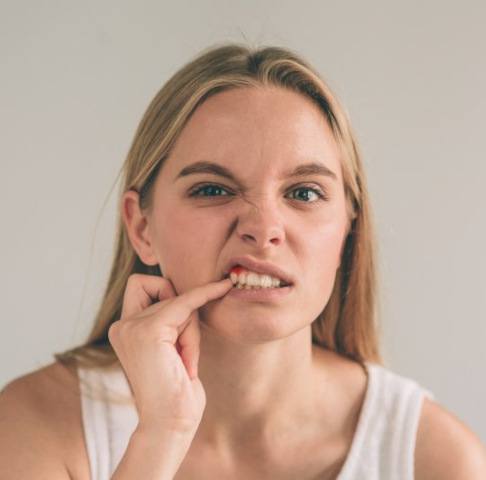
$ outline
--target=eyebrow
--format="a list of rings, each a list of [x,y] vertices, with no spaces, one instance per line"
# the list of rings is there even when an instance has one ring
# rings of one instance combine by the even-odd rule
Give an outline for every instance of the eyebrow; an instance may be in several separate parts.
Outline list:
[[[199,161],[183,168],[176,177],[174,181],[182,177],[185,177],[194,174],[202,174],[204,173],[217,175],[228,179],[238,184],[238,182],[234,174],[227,168],[217,163],[206,161]],[[335,173],[322,163],[314,162],[302,164],[291,170],[286,171],[281,178],[301,177],[305,176],[316,175],[327,176],[337,181],[337,177]]]

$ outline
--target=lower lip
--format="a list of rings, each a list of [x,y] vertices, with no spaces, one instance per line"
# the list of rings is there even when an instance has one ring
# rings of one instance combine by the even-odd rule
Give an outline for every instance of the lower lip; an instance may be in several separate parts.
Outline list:
[[[225,295],[234,298],[245,300],[262,301],[276,301],[281,299],[285,297],[293,290],[293,286],[287,286],[280,288],[270,288],[250,289],[238,288],[234,287]]]

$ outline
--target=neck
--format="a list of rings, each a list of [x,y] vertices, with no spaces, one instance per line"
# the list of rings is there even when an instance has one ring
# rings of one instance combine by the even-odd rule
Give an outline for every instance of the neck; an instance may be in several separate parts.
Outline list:
[[[199,440],[216,447],[241,448],[242,443],[268,445],[283,435],[291,435],[309,425],[315,424],[316,418],[322,418],[323,405],[319,401],[319,388],[322,393],[323,371],[317,367],[316,355],[322,355],[323,349],[312,345],[310,326],[301,330],[290,336],[270,342],[255,344],[238,344],[221,337],[202,325],[200,349],[199,375],[206,392],[206,407],[197,434]]]

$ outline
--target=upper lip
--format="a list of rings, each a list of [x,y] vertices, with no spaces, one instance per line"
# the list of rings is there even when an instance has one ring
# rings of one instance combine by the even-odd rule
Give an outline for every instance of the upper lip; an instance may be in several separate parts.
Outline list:
[[[247,269],[256,273],[265,274],[281,279],[287,284],[294,285],[294,278],[288,273],[276,265],[247,256],[238,256],[230,259],[227,263],[223,274],[223,278],[229,275],[230,270],[234,266],[239,265]]]

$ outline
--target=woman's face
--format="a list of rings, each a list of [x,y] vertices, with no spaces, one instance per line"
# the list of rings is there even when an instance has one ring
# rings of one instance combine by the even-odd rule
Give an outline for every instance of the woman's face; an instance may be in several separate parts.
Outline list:
[[[347,221],[341,168],[337,148],[330,128],[319,108],[302,95],[279,88],[266,88],[235,89],[217,94],[206,100],[194,113],[183,130],[154,184],[153,209],[147,219],[152,252],[157,259],[164,276],[170,278],[178,295],[196,286],[221,279],[228,261],[235,256],[246,255],[275,264],[292,275],[296,281],[289,295],[276,302],[257,302],[227,297],[211,302],[199,310],[200,320],[217,333],[240,343],[257,343],[285,337],[310,324],[324,308],[331,294],[346,234]],[[214,163],[231,172],[235,181],[212,173],[201,173],[179,176],[182,169],[201,161]],[[297,167],[311,162],[326,166],[336,177],[313,173],[302,176],[285,176]],[[309,189],[316,189],[323,197]]]

